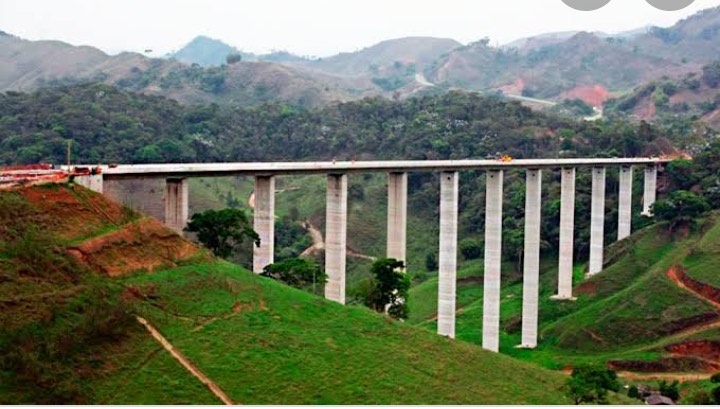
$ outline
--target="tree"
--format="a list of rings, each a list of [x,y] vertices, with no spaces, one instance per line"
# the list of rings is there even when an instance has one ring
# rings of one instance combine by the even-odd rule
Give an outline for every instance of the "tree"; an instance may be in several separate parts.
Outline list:
[[[225,209],[217,211],[215,210],[210,210],[200,213],[193,214],[190,221],[185,229],[186,232],[197,233],[198,240],[206,247],[210,249],[216,256],[223,258],[227,258],[242,245],[245,239],[250,239],[259,247],[260,243],[260,239],[257,233],[251,228],[247,217],[243,211],[238,209]]]
[[[620,390],[620,385],[617,379],[617,375],[614,371],[598,366],[583,366],[574,368],[570,378],[566,381],[565,388],[566,392],[573,400],[576,405],[584,403],[590,403],[607,404],[607,390],[616,392]]]
[[[662,395],[667,397],[675,401],[679,400],[680,396],[679,389],[679,384],[678,380],[674,381],[670,384],[663,380],[659,384],[659,390]]]
[[[366,293],[359,296],[363,299],[363,304],[379,312],[387,312],[391,316],[395,318],[408,318],[407,298],[410,285],[410,280],[408,276],[401,271],[404,269],[404,262],[394,259],[378,259],[373,264],[371,268],[372,277],[366,289]]]
[[[714,388],[711,393],[712,394],[712,398],[715,404],[720,404],[720,386],[718,386]]]
[[[312,288],[312,292],[316,294],[316,284],[325,284],[327,280],[327,276],[317,263],[299,258],[292,258],[265,266],[261,275],[267,277],[283,282],[293,287],[301,289]]]
[[[692,192],[682,190],[671,193],[667,199],[656,202],[652,208],[652,212],[657,220],[669,222],[669,227],[671,231],[679,225],[692,223],[693,219],[701,215],[710,210],[708,202],[702,197]]]
[[[226,64],[231,65],[242,61],[242,55],[237,53],[233,53],[226,56]]]
[[[713,63],[703,67],[703,72],[702,79],[709,87],[714,88],[718,87],[720,84],[720,60]]]
[[[628,397],[636,399],[642,399],[641,395],[640,397],[639,389],[635,385],[631,385],[628,391]]]
[[[463,256],[465,260],[471,260],[480,258],[483,254],[483,247],[479,244],[477,240],[469,238],[461,240],[459,247],[460,247],[460,251]]]
[[[425,265],[427,270],[429,271],[433,271],[437,270],[438,266],[438,263],[437,258],[434,253],[430,252],[432,253],[427,253],[425,261]]]

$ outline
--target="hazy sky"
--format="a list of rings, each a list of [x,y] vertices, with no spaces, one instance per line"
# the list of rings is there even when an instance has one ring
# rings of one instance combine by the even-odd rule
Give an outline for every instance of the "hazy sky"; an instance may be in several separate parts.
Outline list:
[[[559,0],[314,0],[0,0],[0,29],[27,39],[57,39],[77,45],[92,45],[111,53],[125,50],[136,51],[151,49],[158,55],[177,49],[199,34],[217,38],[246,51],[263,52],[275,49],[291,51],[303,55],[325,56],[343,51],[354,51],[386,39],[415,35],[449,37],[465,43],[488,36],[494,44],[502,44],[519,38],[544,32],[578,30],[615,32],[650,25],[667,26],[699,10],[720,5],[720,0],[697,0],[686,9],[676,12],[666,12],[655,9],[643,0],[614,0],[602,9],[591,12],[574,11]]]

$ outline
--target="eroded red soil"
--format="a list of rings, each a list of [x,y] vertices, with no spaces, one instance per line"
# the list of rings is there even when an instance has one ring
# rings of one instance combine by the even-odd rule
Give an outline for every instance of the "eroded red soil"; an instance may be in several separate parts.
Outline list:
[[[163,225],[157,220],[145,218],[124,227],[117,231],[91,239],[81,244],[68,248],[68,253],[93,270],[111,276],[116,276],[138,271],[146,271],[151,272],[160,268],[167,268],[176,266],[179,261],[185,260],[197,254],[199,249],[194,245]]]

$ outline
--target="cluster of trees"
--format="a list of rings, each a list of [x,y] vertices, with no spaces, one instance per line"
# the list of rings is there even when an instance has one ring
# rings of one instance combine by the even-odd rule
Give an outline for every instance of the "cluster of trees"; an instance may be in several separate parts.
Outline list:
[[[584,403],[591,404],[608,404],[607,395],[609,391],[618,392],[620,389],[620,384],[617,378],[617,374],[613,371],[603,367],[590,365],[588,366],[581,366],[574,368],[570,376],[565,383],[565,389],[566,393],[573,401],[577,406]]]
[[[698,218],[713,209],[720,209],[720,139],[715,139],[708,142],[700,152],[692,160],[677,160],[670,163],[667,170],[670,181],[669,191],[671,192],[667,197],[657,202],[653,207],[653,213],[658,220],[667,221],[669,226],[670,230],[680,227],[688,227]]]

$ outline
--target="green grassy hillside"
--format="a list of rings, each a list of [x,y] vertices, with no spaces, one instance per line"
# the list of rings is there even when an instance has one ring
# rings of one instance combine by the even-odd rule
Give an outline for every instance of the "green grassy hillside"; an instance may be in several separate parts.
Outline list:
[[[408,404],[419,403],[521,403],[550,404],[569,403],[561,391],[564,375],[482,350],[471,344],[442,338],[427,330],[391,320],[361,307],[345,307],[252,274],[230,263],[212,261],[203,251],[188,251],[186,241],[155,229],[154,223],[107,201],[101,196],[75,185],[50,185],[0,193],[0,304],[0,403],[81,403],[146,404],[219,403],[215,396],[173,359],[135,320],[136,314],[145,318],[236,403],[346,403]],[[124,275],[112,278],[92,270],[108,255],[123,261]],[[148,248],[164,254],[163,258],[147,260]],[[102,243],[90,251],[87,242]],[[83,257],[72,256],[72,250],[82,251]]]
[[[716,214],[705,219],[686,237],[668,233],[665,225],[655,225],[637,232],[629,239],[612,245],[606,252],[606,258],[610,263],[602,273],[587,280],[583,279],[584,265],[576,266],[574,294],[579,298],[573,302],[557,302],[549,298],[555,292],[557,269],[554,260],[544,260],[541,273],[540,306],[540,344],[536,350],[519,350],[513,347],[519,344],[522,307],[522,280],[509,264],[504,267],[501,309],[501,352],[554,369],[560,369],[579,364],[628,360],[647,362],[666,360],[663,370],[680,372],[693,369],[693,362],[708,358],[694,353],[672,358],[667,346],[692,341],[715,341],[719,337],[720,316],[717,306],[689,290],[682,287],[667,275],[672,266],[684,266],[688,276],[700,282],[720,287],[716,274],[720,225]],[[482,259],[467,263],[458,271],[457,316],[456,330],[458,339],[480,345],[482,338]],[[437,280],[433,279],[412,288],[410,292],[410,322],[434,330],[437,298]],[[701,371],[711,371],[719,362],[712,358],[710,367],[700,367]]]

